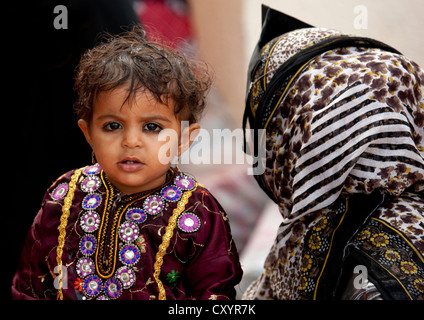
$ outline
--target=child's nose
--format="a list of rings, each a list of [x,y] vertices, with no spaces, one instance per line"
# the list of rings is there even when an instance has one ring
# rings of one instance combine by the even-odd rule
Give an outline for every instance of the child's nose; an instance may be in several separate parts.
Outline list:
[[[125,132],[124,137],[122,143],[123,147],[129,148],[131,149],[136,148],[140,148],[143,146],[141,132],[137,132],[137,130],[129,130]]]

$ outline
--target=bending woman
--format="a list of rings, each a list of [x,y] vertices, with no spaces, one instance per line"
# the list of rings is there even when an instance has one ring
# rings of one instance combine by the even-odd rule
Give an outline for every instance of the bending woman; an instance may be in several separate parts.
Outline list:
[[[255,176],[262,189],[278,204],[283,220],[279,227],[275,241],[265,262],[263,274],[252,283],[244,295],[244,299],[424,299],[424,96],[424,72],[418,65],[387,45],[372,39],[356,37],[333,30],[316,28],[266,7],[267,11],[261,36],[250,63],[244,124],[248,123],[255,132],[253,152],[257,156],[262,149],[266,155],[262,175]]]

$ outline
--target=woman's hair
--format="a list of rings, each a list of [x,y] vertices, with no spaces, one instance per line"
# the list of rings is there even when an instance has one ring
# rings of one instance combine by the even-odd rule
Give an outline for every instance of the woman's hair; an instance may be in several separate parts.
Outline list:
[[[128,95],[125,102],[139,92],[143,92],[147,89],[155,98],[159,102],[169,105],[168,100],[172,99],[175,103],[175,115],[183,111],[190,123],[198,121],[205,107],[205,100],[212,81],[206,64],[188,57],[181,53],[164,45],[147,40],[145,32],[140,26],[134,26],[131,30],[115,36],[108,35],[102,43],[84,53],[76,70],[75,83],[74,88],[78,96],[77,100],[74,105],[75,110],[79,118],[91,123],[93,103],[100,92],[111,90],[123,85],[128,86]]]

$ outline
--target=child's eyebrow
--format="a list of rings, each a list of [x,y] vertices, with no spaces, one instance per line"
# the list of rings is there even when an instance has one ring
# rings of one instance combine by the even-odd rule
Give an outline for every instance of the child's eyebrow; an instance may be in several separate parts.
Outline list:
[[[167,122],[171,122],[171,120],[165,117],[158,115],[154,115],[150,116],[140,116],[137,118],[141,121],[156,121]]]
[[[171,120],[163,116],[154,114],[153,115],[139,116],[136,118],[141,122],[152,121],[171,122]],[[103,114],[101,115],[100,115],[94,120],[99,121],[110,119],[115,119],[123,121],[125,119],[116,114]]]
[[[119,115],[115,114],[102,114],[98,116],[93,120],[97,121],[101,121],[113,119],[116,120],[122,120],[122,119]]]

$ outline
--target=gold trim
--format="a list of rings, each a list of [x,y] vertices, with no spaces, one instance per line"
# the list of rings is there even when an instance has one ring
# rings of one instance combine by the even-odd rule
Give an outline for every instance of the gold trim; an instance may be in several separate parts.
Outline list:
[[[271,48],[268,53],[268,56],[265,65],[263,73],[263,90],[266,91],[266,76],[267,72],[268,64],[271,58],[271,56],[275,48],[280,41],[283,37],[280,37],[276,42]]]
[[[197,182],[193,190],[184,192],[181,199],[178,203],[176,208],[173,211],[173,213],[169,220],[168,224],[165,230],[165,233],[162,238],[162,242],[156,255],[156,260],[154,266],[154,272],[153,276],[158,286],[159,292],[158,300],[166,300],[166,294],[165,289],[159,277],[161,271],[161,267],[163,263],[163,259],[167,249],[169,247],[170,241],[173,235],[174,229],[175,229],[178,216],[183,212],[188,201],[191,196],[193,191],[197,189],[198,185]]]
[[[394,278],[399,284],[403,289],[410,299],[410,300],[414,300],[413,298],[408,291],[408,290],[399,279],[399,278],[395,276],[392,272],[382,265],[376,260],[371,256],[365,252],[363,251],[361,252],[364,254],[373,261],[377,264]]]
[[[348,211],[348,198],[346,198],[345,201],[345,210],[337,226],[334,230],[331,236],[330,245],[326,256],[320,273],[317,279],[316,284],[314,291],[313,300],[316,300],[317,298],[317,292],[320,280],[326,266],[329,256],[331,252],[334,238],[334,236],[338,229],[341,225]]]
[[[60,218],[60,224],[58,228],[59,232],[57,251],[56,249],[57,255],[56,259],[58,267],[58,281],[59,287],[57,293],[57,300],[63,300],[63,294],[62,290],[63,286],[62,279],[63,279],[62,270],[62,258],[64,243],[65,243],[66,229],[67,224],[70,213],[70,210],[74,196],[77,182],[81,174],[85,167],[76,170],[72,176],[69,185],[69,189],[67,195],[64,200],[64,204],[62,208],[62,214]]]
[[[401,231],[396,229],[393,227],[387,222],[378,218],[371,217],[371,219],[381,223],[390,229],[401,237],[408,245],[417,255],[420,260],[424,263],[424,258],[422,254],[417,250],[414,244],[403,235]]]
[[[282,100],[285,96],[288,90],[292,84],[295,79],[296,79],[298,75],[310,62],[316,58],[316,56],[308,61],[298,69],[298,71],[293,75],[288,83],[285,87],[284,90],[275,106],[269,116],[264,126],[264,129],[261,135],[259,142],[259,150],[262,146],[262,142],[264,138],[264,134],[266,133],[266,129],[268,126],[275,112],[279,106]]]
[[[106,179],[103,169],[100,174],[101,179],[106,191],[106,195],[102,214],[102,218],[98,233],[97,240],[98,242],[95,254],[95,265],[97,274],[104,279],[108,278],[112,276],[116,268],[117,234],[115,231],[116,227],[116,217],[121,214],[119,207],[112,220],[113,220],[111,228],[109,243],[105,244],[108,233],[108,229],[110,222],[109,220],[115,194],[114,186]],[[105,257],[105,246],[109,247],[106,266],[101,262]]]

